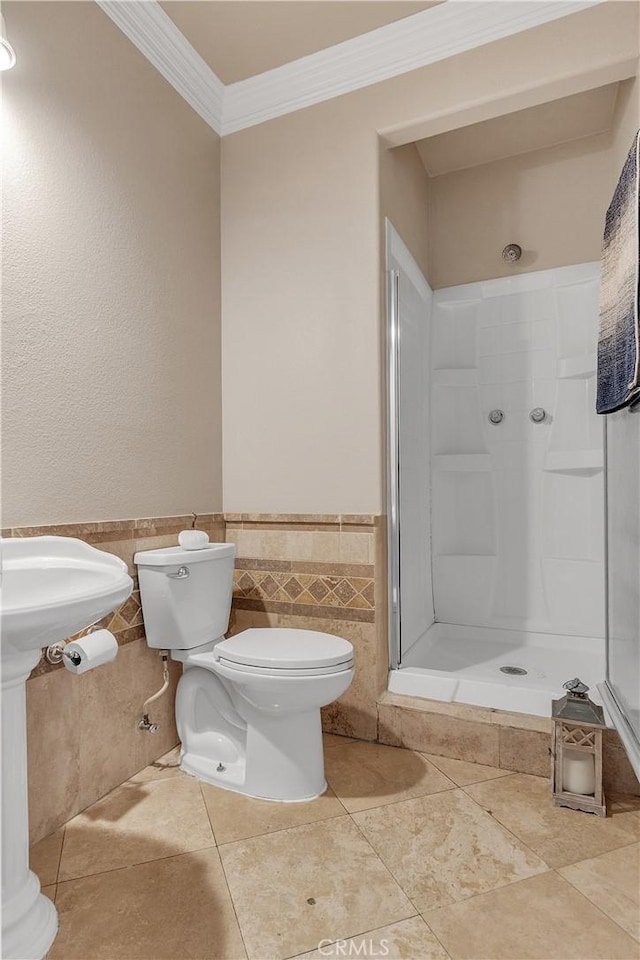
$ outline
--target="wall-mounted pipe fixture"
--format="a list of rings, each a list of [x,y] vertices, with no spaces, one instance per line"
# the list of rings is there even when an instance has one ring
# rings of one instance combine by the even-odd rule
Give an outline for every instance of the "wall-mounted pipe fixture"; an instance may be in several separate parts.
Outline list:
[[[522,253],[522,249],[518,244],[512,243],[508,243],[504,248],[502,252],[502,259],[508,263],[514,263],[520,260]]]
[[[0,13],[0,71],[11,69],[16,64],[16,54],[8,40],[6,34],[6,28],[4,18]]]
[[[169,686],[170,679],[168,667],[167,663],[169,654],[168,650],[161,650],[159,651],[163,664],[163,685],[157,692],[146,700],[143,705],[143,716],[138,725],[138,729],[151,733],[156,733],[159,728],[159,724],[150,721],[148,710],[149,705],[160,698],[165,693]]]

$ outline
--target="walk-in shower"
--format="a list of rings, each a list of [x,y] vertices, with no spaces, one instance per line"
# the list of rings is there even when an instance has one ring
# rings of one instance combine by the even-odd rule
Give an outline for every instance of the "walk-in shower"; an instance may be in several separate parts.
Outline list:
[[[595,415],[595,375],[598,313],[599,264],[589,263],[523,274],[432,291],[395,230],[388,223],[387,252],[389,275],[389,393],[390,691],[548,716],[551,699],[576,672],[593,688],[606,674],[605,615],[605,560],[604,419]]]

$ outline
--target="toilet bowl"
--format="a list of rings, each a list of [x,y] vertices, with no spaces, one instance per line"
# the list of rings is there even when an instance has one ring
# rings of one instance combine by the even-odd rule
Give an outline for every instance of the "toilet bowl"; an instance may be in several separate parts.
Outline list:
[[[204,781],[254,797],[291,803],[312,799],[325,791],[320,709],[345,693],[354,676],[352,644],[339,637],[314,631],[282,628],[251,628],[225,640],[231,602],[234,553],[233,544],[210,544],[198,551],[188,551],[177,547],[138,552],[134,558],[139,570],[140,588],[147,641],[151,647],[170,650],[173,658],[185,667],[176,692],[176,722],[181,743],[180,767]]]

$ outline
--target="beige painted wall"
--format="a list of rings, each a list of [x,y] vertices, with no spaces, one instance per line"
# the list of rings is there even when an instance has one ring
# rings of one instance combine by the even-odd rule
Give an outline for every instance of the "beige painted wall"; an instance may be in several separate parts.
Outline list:
[[[636,76],[634,79],[622,84],[616,105],[614,116],[613,130],[611,182],[610,187],[612,193],[618,177],[630,149],[634,135],[640,127],[640,76]],[[638,74],[640,74],[640,61],[638,61]]]
[[[379,148],[380,230],[380,245],[384,246],[384,219],[389,218],[409,249],[425,276],[429,281],[430,269],[430,240],[432,229],[430,218],[431,192],[432,182],[426,173],[416,146],[412,144],[390,149],[380,139]]]
[[[221,507],[220,412],[219,140],[94,3],[5,2],[2,8],[18,59],[16,68],[4,76],[3,265],[3,525],[8,526],[215,511]]]
[[[479,119],[491,115],[491,104],[508,96],[522,108],[555,91],[562,96],[584,88],[585,77],[610,72],[612,62],[637,59],[637,4],[608,3],[396,78],[225,137],[222,144],[223,366],[224,416],[224,505],[230,511],[332,513],[382,511],[382,457],[380,228],[378,202],[378,132],[399,143],[447,128],[444,119],[454,113]]]
[[[431,183],[430,261],[432,285],[436,288],[599,259],[605,214],[611,198],[612,190],[638,124],[638,80],[626,80],[619,87],[612,129],[606,133],[535,151],[434,178]],[[506,264],[501,257],[502,248],[509,242],[517,242],[523,249],[522,259],[515,265]]]
[[[432,181],[431,242],[432,286],[437,288],[565,265],[599,260],[604,216],[610,199],[611,135],[603,134],[468,169],[436,178]],[[514,265],[503,262],[501,251],[510,242],[518,243],[524,251],[521,260]]]

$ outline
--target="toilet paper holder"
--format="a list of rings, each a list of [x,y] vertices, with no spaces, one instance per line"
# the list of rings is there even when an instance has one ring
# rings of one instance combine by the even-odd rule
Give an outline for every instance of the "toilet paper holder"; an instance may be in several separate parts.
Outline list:
[[[45,657],[48,662],[55,665],[61,663],[65,657],[76,666],[80,664],[81,660],[80,654],[75,651],[67,652],[65,648],[67,642],[59,642],[49,645],[46,650]],[[92,625],[86,633],[89,634],[102,629],[96,625]]]

